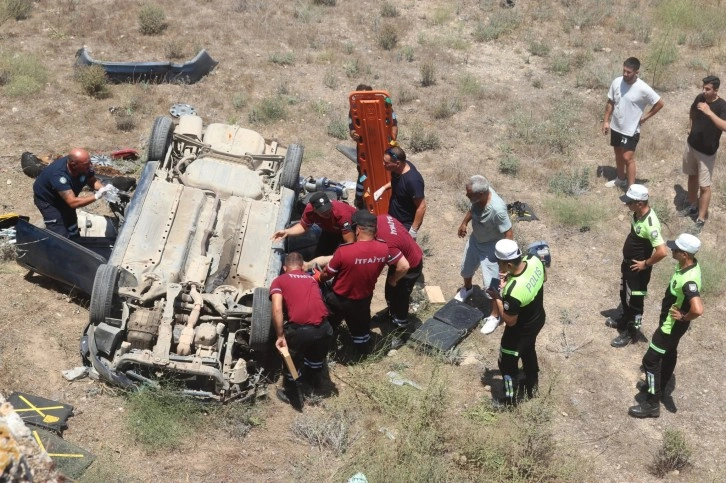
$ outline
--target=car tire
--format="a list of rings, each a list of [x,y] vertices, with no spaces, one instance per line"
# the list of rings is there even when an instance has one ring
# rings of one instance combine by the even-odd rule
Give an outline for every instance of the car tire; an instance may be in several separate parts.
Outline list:
[[[40,174],[46,166],[43,162],[32,153],[28,152],[24,152],[21,156],[21,166],[23,173],[31,178],[35,178],[40,175]]]
[[[114,303],[114,295],[119,274],[117,266],[106,264],[101,264],[98,268],[95,277],[89,305],[89,320],[92,325],[97,325],[102,322],[106,322],[108,317],[112,315],[112,311]]]
[[[160,161],[164,159],[168,148],[171,142],[173,130],[173,122],[171,118],[167,116],[158,116],[154,121],[152,127],[148,145],[148,161]]]
[[[302,144],[292,144],[288,146],[284,162],[280,179],[280,185],[294,191],[297,195],[300,188],[299,176],[300,178],[300,170],[303,158],[304,148]]]
[[[269,289],[264,287],[258,287],[254,289],[253,296],[252,319],[250,331],[250,348],[255,352],[259,354],[264,354],[270,352],[273,333],[272,314],[272,310],[269,292]]]

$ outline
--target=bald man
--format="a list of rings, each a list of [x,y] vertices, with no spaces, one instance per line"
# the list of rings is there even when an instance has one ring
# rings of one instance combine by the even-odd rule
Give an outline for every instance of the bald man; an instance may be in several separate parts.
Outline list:
[[[43,217],[46,228],[67,238],[79,237],[76,209],[86,206],[103,197],[104,193],[112,189],[109,185],[104,186],[95,176],[88,151],[80,148],[75,148],[66,156],[57,159],[44,169],[33,184],[34,202]],[[85,185],[97,191],[93,196],[78,196]]]

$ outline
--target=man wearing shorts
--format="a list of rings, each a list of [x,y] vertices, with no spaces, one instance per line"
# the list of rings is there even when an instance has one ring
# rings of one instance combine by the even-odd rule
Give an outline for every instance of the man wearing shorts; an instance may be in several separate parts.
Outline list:
[[[610,144],[614,149],[616,163],[617,177],[609,182],[604,186],[626,188],[635,183],[636,175],[636,167],[634,153],[640,137],[640,126],[657,113],[663,107],[664,103],[660,97],[651,87],[638,77],[640,62],[636,57],[630,57],[623,63],[623,75],[613,81],[608,92],[608,99],[605,110],[602,128],[603,135],[611,134]],[[652,106],[648,113],[643,114],[647,105]]]
[[[679,213],[683,216],[695,217],[696,221],[692,233],[696,235],[700,233],[705,223],[711,196],[711,187],[713,171],[722,130],[716,122],[726,120],[726,102],[718,96],[718,90],[721,82],[717,76],[708,76],[703,79],[702,93],[696,97],[690,108],[690,116],[691,128],[683,157],[683,173],[688,176],[688,193],[687,206]]]

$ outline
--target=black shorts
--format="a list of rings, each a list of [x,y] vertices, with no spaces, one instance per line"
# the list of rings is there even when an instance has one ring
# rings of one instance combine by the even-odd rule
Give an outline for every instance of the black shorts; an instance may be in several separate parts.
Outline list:
[[[632,136],[627,136],[611,129],[610,131],[611,133],[610,145],[615,148],[621,148],[627,151],[635,151],[637,145],[640,137],[639,133],[636,133]]]

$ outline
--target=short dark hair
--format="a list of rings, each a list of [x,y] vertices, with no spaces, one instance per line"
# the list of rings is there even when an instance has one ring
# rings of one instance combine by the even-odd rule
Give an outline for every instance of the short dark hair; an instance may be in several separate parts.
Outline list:
[[[703,85],[711,84],[713,86],[714,90],[718,90],[720,86],[720,80],[717,76],[711,75],[710,75],[702,79]]]
[[[623,66],[627,67],[636,71],[639,71],[641,64],[638,58],[634,57],[629,57],[624,61]]]
[[[392,146],[385,151],[385,153],[392,157],[394,161],[405,162],[406,160],[406,155],[403,149],[398,146]]]
[[[371,91],[373,90],[372,86],[364,84],[360,84],[356,87],[356,91]]]
[[[303,256],[298,252],[291,252],[285,256],[284,265],[287,267],[291,267],[302,266],[304,262]]]

